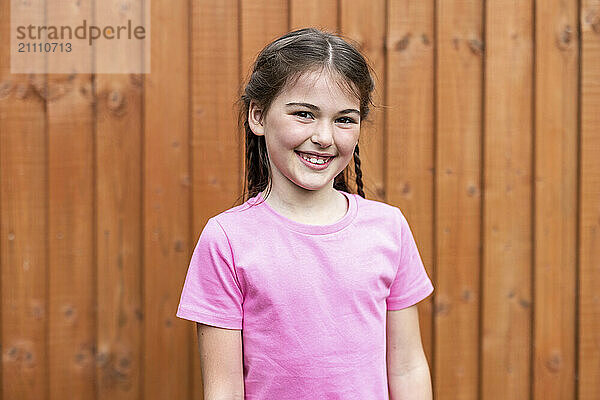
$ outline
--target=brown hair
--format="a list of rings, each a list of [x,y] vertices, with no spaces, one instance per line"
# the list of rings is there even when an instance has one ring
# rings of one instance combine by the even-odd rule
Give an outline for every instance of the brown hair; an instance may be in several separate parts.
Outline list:
[[[373,105],[372,96],[374,89],[374,83],[371,72],[375,73],[361,53],[340,35],[313,28],[304,28],[287,33],[268,44],[259,54],[253,65],[252,73],[238,102],[239,106],[238,125],[242,127],[245,138],[245,164],[246,170],[242,202],[255,196],[270,184],[271,171],[264,136],[258,136],[253,133],[248,124],[248,113],[251,99],[255,101],[263,108],[263,116],[267,112],[272,102],[286,85],[295,83],[302,74],[311,70],[324,69],[341,78],[337,84],[343,83],[346,88],[360,100],[360,120],[365,119],[369,113],[369,105]],[[358,142],[354,149],[355,177],[358,194],[364,198],[361,165]],[[334,178],[334,189],[349,192],[347,181],[348,166]]]

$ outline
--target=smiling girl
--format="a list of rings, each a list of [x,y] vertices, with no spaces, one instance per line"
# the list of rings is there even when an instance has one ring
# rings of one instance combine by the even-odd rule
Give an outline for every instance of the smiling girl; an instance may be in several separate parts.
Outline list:
[[[176,316],[197,322],[200,355],[205,399],[355,399],[432,399],[429,369],[421,343],[416,304],[431,294],[434,288],[425,270],[406,218],[399,208],[364,196],[358,144],[361,126],[369,112],[374,86],[369,65],[357,49],[339,36],[309,27],[288,33],[266,46],[256,58],[251,76],[240,99],[240,123],[244,127],[246,150],[245,202],[208,219],[192,255]],[[348,163],[354,160],[357,194],[351,193],[347,185]]]

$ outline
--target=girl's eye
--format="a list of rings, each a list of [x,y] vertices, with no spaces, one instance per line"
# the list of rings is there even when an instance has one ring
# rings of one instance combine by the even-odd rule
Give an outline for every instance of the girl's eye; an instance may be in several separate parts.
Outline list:
[[[294,115],[298,115],[304,118],[304,114],[308,115],[312,115],[313,114],[307,111],[297,111],[299,112],[295,112]]]
[[[354,123],[355,123],[357,122],[353,119],[348,117],[342,117],[338,120],[341,120],[345,121],[341,123],[351,123],[349,124]]]
[[[337,120],[340,121],[340,119],[343,124],[356,124],[357,122],[353,119],[349,117],[342,117]],[[308,116],[312,117],[312,113],[307,111],[298,111],[293,114],[293,115],[297,115],[303,118],[307,118]]]

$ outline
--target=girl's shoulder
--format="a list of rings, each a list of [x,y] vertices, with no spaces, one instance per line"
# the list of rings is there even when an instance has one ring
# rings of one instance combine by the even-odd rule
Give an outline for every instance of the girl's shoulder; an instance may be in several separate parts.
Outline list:
[[[215,214],[211,217],[216,219],[227,218],[231,216],[237,216],[241,215],[246,211],[251,209],[257,201],[257,197],[253,197],[248,199],[241,204],[223,210]]]
[[[352,194],[357,198],[358,208],[359,214],[366,215],[372,215],[385,218],[390,218],[397,217],[398,214],[402,215],[400,208],[382,201],[374,199],[366,199],[356,194]]]
[[[260,216],[258,210],[259,208],[257,204],[253,204],[256,202],[256,197],[249,199],[243,203],[220,212],[212,216],[211,219],[218,223],[223,227],[240,227],[254,225]]]
[[[406,232],[411,230],[410,225],[405,213],[402,210],[400,206],[392,205],[381,201],[365,199],[357,195],[359,203],[359,215],[362,221],[369,221],[381,228],[387,228],[394,232]]]

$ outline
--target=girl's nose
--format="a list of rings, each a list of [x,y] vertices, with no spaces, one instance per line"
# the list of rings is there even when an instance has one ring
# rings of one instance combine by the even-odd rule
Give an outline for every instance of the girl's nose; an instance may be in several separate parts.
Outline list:
[[[329,124],[320,124],[317,128],[313,134],[312,141],[319,144],[323,147],[330,146],[333,142],[333,127]]]

